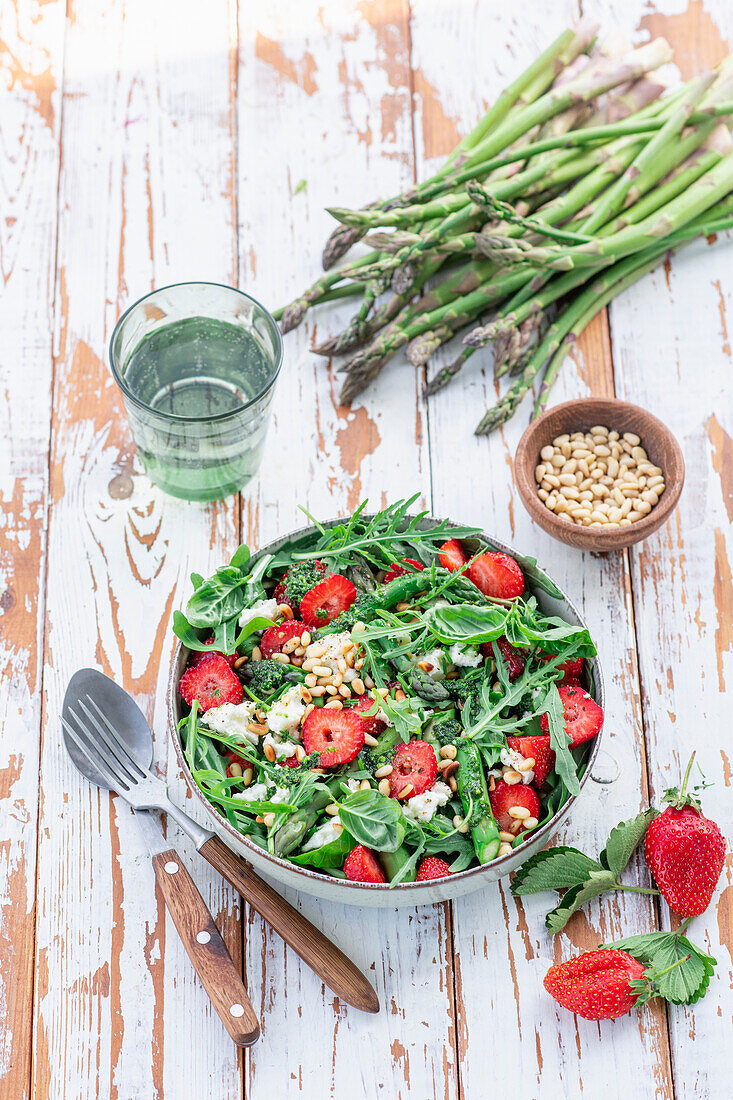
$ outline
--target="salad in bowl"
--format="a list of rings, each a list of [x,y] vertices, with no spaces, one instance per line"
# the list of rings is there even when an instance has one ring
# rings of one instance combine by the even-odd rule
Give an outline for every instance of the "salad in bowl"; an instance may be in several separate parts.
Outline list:
[[[348,519],[313,526],[252,557],[244,546],[210,578],[192,575],[193,591],[185,611],[173,615],[179,642],[171,694],[176,722],[176,745],[187,779],[220,824],[220,835],[267,873],[289,882],[308,877],[310,892],[337,897],[329,887],[361,886],[390,895],[382,904],[395,904],[396,894],[431,884],[448,886],[424,900],[465,892],[482,881],[453,890],[458,878],[494,878],[514,868],[541,845],[579,789],[603,723],[595,647],[589,633],[563,595],[531,559],[509,553],[474,529],[409,513],[410,499],[368,516],[363,505]]]

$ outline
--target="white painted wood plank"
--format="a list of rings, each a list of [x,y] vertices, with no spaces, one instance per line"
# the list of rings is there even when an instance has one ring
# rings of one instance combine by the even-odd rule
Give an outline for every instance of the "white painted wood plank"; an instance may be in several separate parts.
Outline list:
[[[461,1086],[469,1100],[482,1095],[498,1064],[511,1068],[512,1091],[519,1096],[545,1095],[576,1097],[593,1094],[600,1081],[615,1095],[613,1080],[626,1080],[626,1065],[638,1067],[635,1097],[670,1096],[662,1011],[649,1009],[622,1024],[601,1026],[584,1022],[557,1008],[541,987],[549,965],[604,940],[653,928],[653,912],[647,900],[615,898],[594,905],[554,941],[544,929],[543,915],[552,904],[552,894],[515,902],[505,881],[453,904],[455,951],[460,960],[458,979]],[[589,783],[560,838],[596,855],[614,823],[637,812],[644,799],[643,754],[631,602],[625,558],[583,554],[569,550],[533,526],[514,494],[511,459],[531,411],[526,403],[502,432],[480,440],[471,435],[483,409],[497,400],[489,354],[473,358],[462,376],[429,403],[434,510],[465,522],[477,523],[526,554],[534,555],[583,611],[599,647],[608,690],[604,763],[618,769],[619,780],[609,785]],[[444,6],[416,0],[412,23],[413,62],[428,93],[419,98],[416,132],[424,147],[423,177],[431,168],[430,154],[446,152],[452,140],[450,120],[463,119],[462,130],[476,120],[479,103],[490,99],[578,14],[574,3],[555,4],[549,12],[531,3]],[[553,398],[558,401],[589,392],[608,392],[612,378],[601,324],[581,343],[576,364],[568,360]],[[431,369],[450,361],[456,349],[436,357]],[[597,362],[587,360],[588,353],[601,356]]]
[[[354,203],[401,188],[411,180],[406,4],[306,0],[294,6],[240,7],[239,140],[241,285],[272,306],[288,300],[319,275],[321,245],[333,224],[322,208],[335,202]],[[379,1017],[367,1016],[340,1004],[255,916],[247,922],[246,971],[261,980],[262,1040],[247,1056],[247,1096],[253,1100],[300,1094],[307,1098],[333,1096],[447,1097],[457,1094],[446,908],[369,912],[288,895],[372,976],[384,1007]],[[321,312],[285,339],[285,368],[278,387],[275,416],[260,482],[245,498],[245,528],[255,545],[303,523],[298,503],[322,517],[346,513],[367,495],[373,505],[418,491],[428,494],[427,460],[421,447],[425,415],[418,401],[413,368],[396,371],[349,411],[337,406],[339,380],[307,350],[316,332],[322,336],[344,326],[354,307]]]
[[[0,820],[3,826],[0,853],[0,1015],[3,1021],[0,1043],[0,1093],[22,1100],[28,1095],[32,1017],[36,850],[41,702],[41,664],[52,362],[52,300],[59,151],[59,114],[64,32],[63,4],[0,4],[0,63],[4,72],[0,188],[3,218],[0,224],[0,266],[4,286],[0,298],[0,393],[0,668],[4,685],[0,697]]]
[[[176,502],[153,489],[141,472],[117,396],[105,365],[107,342],[119,308],[156,285],[194,277],[230,281],[237,263],[232,178],[234,144],[230,61],[236,40],[232,6],[223,0],[208,4],[204,20],[196,3],[127,3],[76,3],[71,11],[67,40],[57,297],[58,317],[45,696],[38,914],[35,1089],[38,1096],[158,1097],[208,1094],[213,1080],[217,1097],[241,1098],[242,1082],[236,1052],[198,983],[173,928],[156,899],[149,859],[130,813],[77,778],[60,745],[57,715],[68,677],[79,665],[96,664],[130,689],[156,725],[158,760],[165,761],[165,722],[161,703],[172,641],[168,632],[171,610],[184,599],[188,570],[220,562],[237,544],[237,501],[213,508]],[[235,952],[241,943],[233,894],[189,852],[187,862]]]
[[[614,302],[610,308],[618,395],[653,410],[674,432],[682,447],[688,472],[679,507],[666,526],[630,552],[651,786],[657,798],[677,782],[693,748],[710,787],[702,793],[704,813],[718,822],[729,842],[733,835],[728,698],[733,677],[733,582],[730,569],[733,514],[733,409],[729,328],[733,314],[733,239],[729,233],[713,244],[698,241],[673,259],[667,269],[656,272]],[[701,1057],[701,1042],[710,1053],[724,1051],[733,1015],[733,922],[733,862],[730,853],[709,910],[693,922],[689,935],[716,958],[719,966],[706,997],[691,1009],[670,1009],[670,1034],[676,1097],[715,1098],[730,1091],[726,1060],[714,1054]],[[665,34],[672,44],[683,76],[688,77],[727,54],[733,41],[733,16],[729,5],[712,0],[687,8],[676,0],[664,0],[635,27],[623,4],[605,3],[630,35]],[[662,906],[664,927],[670,927],[670,913]]]

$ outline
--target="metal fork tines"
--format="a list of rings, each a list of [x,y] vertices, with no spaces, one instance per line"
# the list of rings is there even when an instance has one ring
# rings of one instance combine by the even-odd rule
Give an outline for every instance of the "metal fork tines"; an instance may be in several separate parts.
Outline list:
[[[68,714],[73,718],[76,728],[62,716],[62,722],[65,730],[78,749],[94,767],[103,773],[109,785],[114,789],[129,792],[143,780],[155,781],[155,777],[146,769],[136,762],[115,730],[93,699],[87,694],[87,700],[97,713],[97,718],[81,698],[77,700],[77,705],[86,718],[86,723],[73,708],[68,707]]]

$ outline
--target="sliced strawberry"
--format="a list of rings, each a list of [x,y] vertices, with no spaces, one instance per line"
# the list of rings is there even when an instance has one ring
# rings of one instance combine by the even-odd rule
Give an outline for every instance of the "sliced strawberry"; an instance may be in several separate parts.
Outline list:
[[[562,679],[558,682],[561,684],[578,684],[584,668],[584,661],[582,657],[577,658],[572,658],[556,666],[558,670],[562,672]],[[542,651],[540,658],[543,664],[551,660],[555,655],[547,651]]]
[[[362,717],[365,732],[376,737],[386,729],[387,723],[375,714]],[[374,710],[375,704],[375,700],[373,696],[367,693],[358,699],[351,709],[358,712]]]
[[[425,881],[437,879],[447,876],[451,873],[449,864],[444,860],[435,856],[430,856],[421,861],[416,877],[416,881]]]
[[[494,791],[489,792],[490,804],[499,829],[503,831],[521,832],[525,829],[524,820],[537,821],[540,815],[540,801],[536,791],[531,786],[519,784],[511,785],[502,780],[496,784]],[[527,819],[522,819],[521,825],[517,828],[517,819],[508,811],[516,806],[530,811]]]
[[[563,705],[566,730],[571,739],[570,748],[575,747],[596,736],[601,730],[603,723],[603,710],[581,686],[572,683],[562,685],[558,688]],[[549,732],[549,722],[547,714],[541,716],[541,728],[544,733]]]
[[[386,876],[375,852],[362,845],[357,845],[350,853],[344,862],[343,869],[348,880],[372,883],[386,883]]]
[[[287,579],[288,573],[287,570],[274,590],[273,594],[273,598],[277,601],[278,605],[282,604],[286,604],[292,608],[295,612],[295,608],[288,598],[287,591]]]
[[[389,777],[391,796],[395,798],[409,798],[422,794],[433,786],[437,778],[437,761],[432,745],[427,741],[416,739],[407,743],[401,742],[395,751],[393,759],[393,770]],[[409,784],[411,787],[406,794],[403,793]]]
[[[296,754],[292,756],[286,757],[281,758],[277,763],[281,766],[292,768],[296,768],[300,765]]]
[[[260,648],[264,657],[268,658],[277,652],[281,652],[283,647],[287,642],[299,637],[307,628],[305,623],[294,619],[280,623],[265,630],[260,643]]]
[[[523,672],[526,662],[526,650],[514,646],[502,635],[495,641],[507,667],[508,677],[511,682],[515,681]],[[494,659],[493,643],[481,643],[480,650],[487,659]]]
[[[533,783],[538,788],[542,786],[555,763],[555,753],[550,747],[550,735],[529,735],[517,737],[507,736],[507,743],[508,747],[517,751],[527,758],[533,758],[535,762],[532,769],[534,773]]]
[[[518,563],[511,556],[501,552],[484,552],[472,561],[468,571],[470,579],[484,595],[495,598],[512,599],[522,595],[525,589],[524,577]]]
[[[199,664],[206,657],[215,654],[223,657],[233,669],[234,661],[238,658],[238,653],[228,654],[224,654],[217,650],[211,649],[209,652],[203,651],[194,652],[189,660],[188,668],[194,667]],[[214,642],[213,635],[203,641],[206,646],[213,646]]]
[[[303,722],[302,733],[302,743],[306,753],[319,752],[319,763],[321,767],[331,767],[353,761],[364,746],[365,742],[365,731],[364,722],[354,710],[337,710],[329,708],[312,710]]]
[[[453,538],[448,540],[440,547],[438,552],[441,565],[450,571],[458,571],[465,565],[468,559],[459,540]]]
[[[384,576],[384,583],[386,584],[407,573],[417,571],[424,571],[425,567],[422,563],[413,559],[406,558],[401,559],[403,564],[393,564]],[[404,568],[408,566],[411,568]]]
[[[189,707],[196,698],[199,703],[200,712],[229,703],[239,704],[243,698],[243,688],[238,678],[224,657],[216,653],[205,655],[203,660],[186,670],[179,683],[179,692]]]
[[[311,627],[324,626],[350,607],[356,597],[356,589],[352,582],[340,574],[332,574],[309,591],[302,599],[300,605],[300,613],[304,622]]]

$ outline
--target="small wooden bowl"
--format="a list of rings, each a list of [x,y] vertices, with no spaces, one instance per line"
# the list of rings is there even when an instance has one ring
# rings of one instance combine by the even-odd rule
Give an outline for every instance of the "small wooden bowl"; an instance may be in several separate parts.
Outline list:
[[[685,470],[682,452],[673,434],[661,421],[645,409],[617,399],[582,398],[560,404],[548,410],[530,424],[521,438],[515,457],[515,479],[520,496],[531,517],[550,535],[573,547],[600,552],[622,549],[642,540],[662,526],[677,504],[684,482]],[[562,521],[540,501],[534,471],[540,461],[540,450],[559,435],[587,430],[596,425],[603,425],[620,433],[631,432],[639,436],[651,462],[662,469],[665,482],[665,490],[659,501],[644,518],[628,526],[611,528],[585,527]]]

